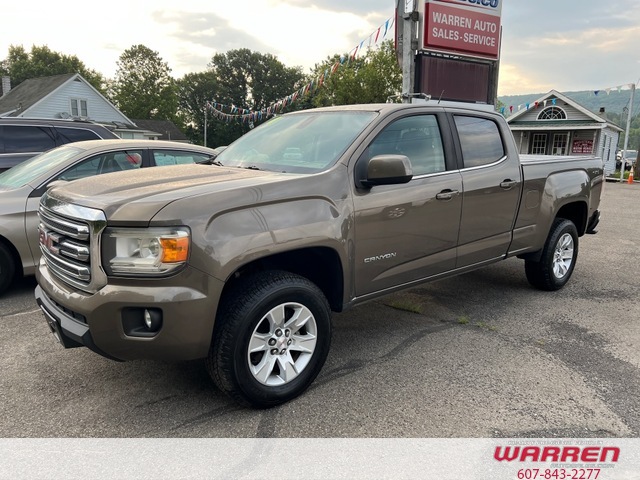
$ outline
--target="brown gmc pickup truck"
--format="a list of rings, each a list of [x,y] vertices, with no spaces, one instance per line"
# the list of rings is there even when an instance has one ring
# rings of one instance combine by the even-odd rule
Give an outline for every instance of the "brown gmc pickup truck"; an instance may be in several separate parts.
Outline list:
[[[54,187],[43,196],[39,212],[42,257],[37,274],[36,298],[53,333],[65,347],[83,346],[114,360],[151,359],[173,360],[206,359],[206,367],[217,386],[243,405],[269,408],[298,396],[312,383],[326,359],[331,339],[331,310],[337,312],[393,291],[464,272],[513,256],[524,259],[526,276],[532,286],[545,290],[559,290],[570,278],[577,258],[579,236],[596,231],[603,178],[602,159],[590,157],[545,157],[520,159],[506,121],[488,107],[427,101],[423,103],[343,106],[297,112],[274,118],[233,143],[209,165],[192,165],[109,174]]]

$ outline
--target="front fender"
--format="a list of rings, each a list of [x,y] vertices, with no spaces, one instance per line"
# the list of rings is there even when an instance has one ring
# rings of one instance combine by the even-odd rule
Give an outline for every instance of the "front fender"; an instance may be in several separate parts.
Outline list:
[[[221,280],[227,280],[236,270],[253,261],[280,253],[311,247],[326,247],[335,250],[339,255],[344,266],[347,260],[345,240],[348,234],[348,222],[338,207],[326,199],[320,198],[303,198],[274,204],[255,206],[241,210],[227,212],[214,218],[202,231],[194,232],[194,242],[205,257],[201,261],[194,257],[194,265],[201,267],[207,265],[210,270],[206,272]]]

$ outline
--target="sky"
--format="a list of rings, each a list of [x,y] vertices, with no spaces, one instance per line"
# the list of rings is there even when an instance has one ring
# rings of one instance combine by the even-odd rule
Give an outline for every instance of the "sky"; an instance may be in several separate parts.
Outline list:
[[[276,55],[286,66],[301,66],[305,72],[335,53],[350,52],[394,15],[395,0],[189,0],[112,0],[104,4],[83,0],[24,0],[4,3],[0,12],[0,59],[6,58],[10,45],[22,45],[28,50],[34,45],[46,45],[53,51],[78,57],[87,66],[110,78],[116,73],[118,56],[133,45],[142,44],[155,51],[171,68],[174,77],[205,70],[213,55],[240,48]],[[503,34],[498,95],[541,93],[554,89],[562,92],[582,90],[602,90],[638,82],[640,78],[640,2],[632,0],[501,0]]]

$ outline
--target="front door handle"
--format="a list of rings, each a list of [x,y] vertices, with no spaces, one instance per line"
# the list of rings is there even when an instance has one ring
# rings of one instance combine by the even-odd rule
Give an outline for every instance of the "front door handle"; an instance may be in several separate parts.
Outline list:
[[[515,186],[518,182],[513,180],[507,179],[500,183],[500,187],[507,190],[510,189]]]
[[[450,200],[455,196],[459,194],[459,190],[452,190],[448,189],[440,192],[441,193],[436,194],[436,199],[441,200]]]

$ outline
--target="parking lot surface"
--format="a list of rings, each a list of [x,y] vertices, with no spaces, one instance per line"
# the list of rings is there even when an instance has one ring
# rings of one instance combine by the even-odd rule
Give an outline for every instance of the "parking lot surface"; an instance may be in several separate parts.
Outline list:
[[[26,279],[0,298],[0,437],[637,437],[640,433],[640,271],[637,255],[640,250],[640,185],[606,183],[601,205],[602,219],[598,234],[581,237],[578,263],[568,286],[557,292],[540,292],[527,285],[522,260],[511,259],[459,277],[443,280],[374,301],[333,317],[334,330],[332,347],[326,365],[308,392],[292,402],[266,411],[240,408],[213,386],[201,361],[175,364],[146,361],[119,363],[104,359],[86,349],[65,350],[56,343],[33,299],[34,279]]]

